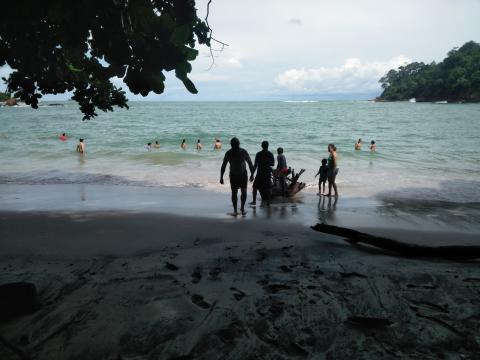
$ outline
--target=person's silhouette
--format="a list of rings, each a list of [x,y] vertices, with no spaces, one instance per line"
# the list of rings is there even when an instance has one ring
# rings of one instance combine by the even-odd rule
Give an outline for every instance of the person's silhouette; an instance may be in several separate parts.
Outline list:
[[[254,205],[256,204],[257,191],[260,191],[261,196],[262,200],[266,200],[268,206],[269,205],[271,196],[271,185],[272,168],[275,162],[273,154],[268,150],[269,145],[268,141],[263,141],[261,144],[262,150],[256,154],[255,159],[253,172],[258,172],[253,183],[253,189],[252,193],[253,201],[249,204]]]
[[[247,151],[240,147],[240,141],[235,137],[231,139],[231,149],[226,152],[224,158],[221,168],[220,184],[224,184],[223,176],[228,162],[230,165],[230,175],[229,173],[232,194],[231,198],[234,211],[232,215],[236,216],[238,214],[237,210],[238,196],[238,189],[241,189],[241,206],[240,210],[243,216],[246,214],[244,207],[246,202],[247,194],[248,175],[246,167],[247,162],[251,173],[250,181],[253,181],[253,165]]]

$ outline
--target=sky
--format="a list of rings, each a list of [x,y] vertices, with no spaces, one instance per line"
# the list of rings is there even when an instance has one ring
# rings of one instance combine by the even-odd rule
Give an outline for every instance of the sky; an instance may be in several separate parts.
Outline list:
[[[381,89],[378,81],[388,70],[412,61],[441,61],[451,49],[471,40],[480,42],[480,0],[327,0],[212,0],[209,21],[214,37],[228,44],[222,51],[214,51],[214,64],[208,48],[201,46],[199,57],[194,62],[191,77],[199,91],[196,95],[190,94],[173,74],[167,74],[166,90],[163,95],[151,94],[145,98],[127,92],[130,100],[223,100],[319,100],[370,99],[380,94]],[[202,18],[206,15],[207,0],[197,0],[198,15]],[[5,76],[9,69],[0,67],[0,76]],[[114,79],[115,83],[127,89],[120,79]],[[213,44],[214,50],[221,50],[221,44]],[[44,99],[56,99],[50,96]]]

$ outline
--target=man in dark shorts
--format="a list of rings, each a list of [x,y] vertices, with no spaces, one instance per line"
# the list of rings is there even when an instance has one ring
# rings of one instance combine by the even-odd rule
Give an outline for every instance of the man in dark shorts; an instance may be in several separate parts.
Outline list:
[[[268,206],[270,202],[271,194],[271,187],[272,185],[271,180],[272,168],[275,162],[273,154],[268,150],[269,145],[268,141],[263,141],[261,145],[262,150],[256,154],[255,159],[253,172],[258,171],[254,181],[252,194],[253,200],[249,205],[256,205],[256,201],[257,191],[259,191],[263,200],[265,200]]]
[[[232,202],[234,210],[232,215],[237,216],[238,189],[241,189],[241,206],[240,210],[243,216],[246,213],[244,208],[247,196],[247,190],[248,176],[246,166],[247,162],[251,173],[250,181],[252,181],[254,172],[252,163],[249,155],[247,151],[240,147],[240,141],[235,137],[231,139],[231,149],[226,152],[224,158],[221,168],[220,184],[224,184],[223,176],[228,162],[230,165],[230,181],[232,193]]]

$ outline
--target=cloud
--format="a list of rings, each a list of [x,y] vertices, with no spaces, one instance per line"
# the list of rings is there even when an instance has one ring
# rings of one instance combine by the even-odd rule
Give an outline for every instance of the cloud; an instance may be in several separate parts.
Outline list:
[[[297,25],[301,25],[302,23],[301,19],[299,18],[292,18],[287,22],[290,24]]]
[[[281,73],[275,77],[275,83],[281,88],[296,92],[311,93],[334,93],[338,94],[351,93],[359,93],[373,91],[378,91],[380,87],[378,80],[389,70],[404,64],[410,62],[410,58],[400,55],[386,61],[364,62],[357,58],[347,58],[341,66],[334,67],[304,68],[294,68]]]

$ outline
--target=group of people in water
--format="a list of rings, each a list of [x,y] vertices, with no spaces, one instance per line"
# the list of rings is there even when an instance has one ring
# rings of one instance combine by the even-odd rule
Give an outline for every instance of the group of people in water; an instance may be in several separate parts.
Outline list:
[[[354,147],[355,150],[361,150],[362,144],[363,146],[362,138],[359,138],[355,144]],[[374,140],[371,140],[369,149],[370,149],[371,152],[376,152],[376,144]]]
[[[255,207],[258,193],[268,207],[270,203],[272,186],[272,176],[280,182],[281,193],[285,196],[287,192],[286,178],[290,170],[287,165],[287,161],[282,147],[277,148],[277,165],[274,170],[275,160],[274,155],[268,150],[269,146],[268,140],[262,142],[260,151],[256,153],[253,164],[249,154],[245,149],[241,148],[239,139],[235,137],[230,140],[231,148],[226,152],[221,166],[220,177],[220,184],[224,184],[224,174],[229,163],[229,174],[233,211],[232,215],[238,215],[238,193],[240,189],[240,213],[245,216],[245,207],[247,196],[248,179],[252,183],[252,200],[249,204]],[[313,178],[319,177],[318,188],[318,196],[333,196],[338,197],[338,190],[336,182],[336,177],[339,171],[337,157],[337,148],[332,142],[327,149],[330,156],[321,160],[321,166]],[[85,154],[85,146],[84,139],[80,138],[75,151],[81,154]],[[151,142],[147,143],[147,150],[150,151],[154,148],[160,148],[160,143],[156,140],[153,146]],[[219,138],[214,138],[214,150],[219,150],[223,147]],[[362,141],[360,137],[354,146],[354,150],[361,150]],[[376,145],[373,139],[369,147],[371,152],[376,152]],[[186,139],[183,139],[180,146],[183,151],[187,149]],[[196,144],[196,150],[202,150],[203,146],[199,138]],[[58,137],[62,141],[67,141],[68,137],[63,133]],[[247,164],[250,172],[250,177],[248,177]],[[325,190],[328,181],[328,192]]]
[[[160,145],[158,141],[155,141],[155,144],[151,145],[153,144],[149,141],[146,146],[147,151],[152,151],[152,148],[156,148],[156,149],[160,148]],[[215,137],[214,144],[214,150],[220,150],[222,146],[220,139],[216,138]],[[196,150],[202,150],[203,148],[203,144],[202,144],[200,139],[198,139],[195,146]],[[183,150],[187,150],[187,144],[186,139],[183,139],[179,147]]]

